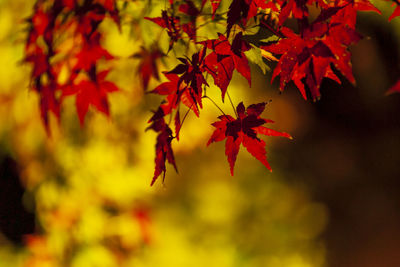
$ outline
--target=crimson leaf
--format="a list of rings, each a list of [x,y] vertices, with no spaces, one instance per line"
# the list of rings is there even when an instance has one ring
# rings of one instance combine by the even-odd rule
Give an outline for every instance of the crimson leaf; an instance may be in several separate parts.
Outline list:
[[[241,143],[245,147],[249,153],[257,159],[270,170],[272,170],[267,160],[265,146],[266,145],[264,141],[258,138],[257,134],[261,134],[269,136],[280,136],[288,138],[292,138],[289,134],[273,130],[262,126],[266,123],[270,123],[274,121],[261,118],[260,115],[264,111],[266,103],[260,103],[251,105],[246,108],[241,101],[236,109],[238,116],[236,120],[231,115],[223,115],[218,117],[220,121],[217,121],[212,124],[216,129],[213,133],[207,144],[208,145],[214,142],[218,142],[226,139],[225,148],[225,153],[228,159],[230,166],[230,170],[232,177],[234,172],[234,167]]]
[[[169,126],[165,122],[163,109],[159,108],[152,117],[149,121],[153,123],[146,129],[151,129],[158,133],[156,145],[155,168],[154,175],[151,183],[151,187],[163,172],[163,182],[165,178],[166,169],[165,162],[167,161],[174,166],[174,167],[177,172],[177,167],[175,161],[171,145],[171,141],[173,140],[172,131]]]

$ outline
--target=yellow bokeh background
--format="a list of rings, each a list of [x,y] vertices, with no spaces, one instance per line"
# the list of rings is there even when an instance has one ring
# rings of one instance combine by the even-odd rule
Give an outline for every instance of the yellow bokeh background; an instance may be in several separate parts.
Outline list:
[[[173,142],[179,175],[169,165],[164,185],[160,180],[151,188],[150,183],[154,169],[154,150],[156,134],[146,130],[147,121],[162,98],[144,93],[137,72],[138,60],[130,57],[144,46],[148,47],[154,43],[154,35],[159,37],[161,50],[168,50],[168,35],[150,21],[139,19],[145,16],[158,17],[165,1],[152,1],[152,9],[143,13],[148,8],[144,3],[133,1],[128,7],[126,20],[140,20],[134,28],[127,22],[119,29],[107,18],[100,27],[105,36],[103,44],[117,59],[109,63],[113,70],[108,77],[120,87],[121,91],[110,95],[111,112],[110,119],[92,109],[88,112],[84,127],[80,127],[72,97],[64,101],[60,124],[52,115],[50,127],[53,135],[47,135],[40,118],[37,94],[29,88],[31,66],[22,64],[25,38],[27,33],[24,21],[32,11],[33,1],[2,1],[0,3],[0,141],[1,157],[11,157],[17,163],[20,180],[26,190],[21,201],[27,210],[35,214],[35,233],[25,237],[22,245],[13,244],[0,232],[0,266],[71,266],[75,267],[150,266],[194,267],[198,266],[221,267],[245,266],[286,267],[313,267],[326,266],[326,247],[321,236],[329,220],[329,213],[325,205],[315,200],[304,183],[285,180],[286,171],[279,168],[279,149],[292,141],[271,138],[266,140],[269,159],[274,170],[271,174],[256,160],[243,150],[239,154],[235,169],[235,176],[231,178],[224,152],[224,144],[205,145],[214,128],[210,124],[221,114],[206,98],[200,118],[191,113],[183,125],[180,142]],[[313,117],[303,103],[299,106],[293,105],[300,96],[296,93],[281,99],[257,68],[253,66],[253,85],[250,89],[246,80],[235,74],[228,91],[236,104],[243,100],[245,105],[273,99],[264,113],[265,117],[278,121],[272,128],[292,133],[295,138],[305,135]],[[220,91],[212,85],[207,92],[229,114],[232,110],[230,102],[220,102]],[[172,52],[159,64],[160,71],[171,69],[177,62]],[[198,35],[215,35],[216,30],[206,29]],[[148,88],[154,88],[159,82],[152,79]],[[228,8],[224,2],[222,8]]]

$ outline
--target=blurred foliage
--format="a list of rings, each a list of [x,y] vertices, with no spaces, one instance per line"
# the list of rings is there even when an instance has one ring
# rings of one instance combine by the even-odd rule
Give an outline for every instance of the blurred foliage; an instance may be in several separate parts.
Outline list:
[[[121,32],[107,20],[101,26],[106,35],[105,44],[118,59],[113,64],[114,69],[109,77],[124,90],[111,96],[111,119],[92,111],[84,128],[80,128],[72,98],[65,105],[60,125],[52,118],[52,136],[47,136],[40,118],[37,95],[29,89],[29,67],[22,64],[25,33],[24,20],[31,12],[33,1],[1,1],[0,6],[0,114],[0,160],[13,159],[16,163],[17,173],[25,191],[20,200],[28,212],[35,215],[35,232],[24,233],[22,245],[11,241],[4,231],[0,232],[0,266],[211,266],[275,266],[300,267],[325,266],[326,250],[320,236],[328,221],[328,211],[324,205],[313,200],[305,184],[289,182],[285,177],[285,171],[275,167],[273,175],[246,153],[239,154],[236,177],[230,177],[228,165],[223,154],[223,145],[219,144],[205,149],[205,143],[212,130],[208,123],[219,114],[211,103],[206,103],[200,119],[189,116],[183,127],[181,140],[176,145],[179,175],[168,172],[165,185],[149,186],[154,166],[154,134],[145,130],[150,108],[161,99],[143,93],[136,71],[138,62],[128,57],[140,50],[141,43],[135,42],[135,34],[158,31],[150,21],[139,21],[140,31],[124,24]],[[306,107],[299,112],[291,97],[278,99],[277,94],[264,89],[267,83],[261,73],[254,72],[254,89],[248,90],[245,79],[236,76],[231,91],[233,99],[248,101],[254,99],[268,100],[274,95],[274,102],[268,106],[269,117],[280,122],[276,127],[290,132],[295,138],[304,135],[313,119]],[[128,7],[133,20],[143,9],[139,1]],[[155,1],[150,16],[158,16],[163,3]],[[168,49],[167,35],[160,30],[162,49]],[[143,40],[145,45],[151,45],[155,35],[145,33]],[[9,215],[1,212],[2,225],[10,224]],[[272,165],[279,160],[279,156],[271,156]],[[272,144],[272,150],[280,146],[279,140]],[[229,103],[221,104],[221,108],[230,109]],[[9,172],[3,171],[1,179],[5,179]],[[14,222],[16,229],[25,222]],[[159,64],[167,68],[168,61]],[[218,95],[218,89],[209,93]],[[150,87],[156,85],[151,80]]]

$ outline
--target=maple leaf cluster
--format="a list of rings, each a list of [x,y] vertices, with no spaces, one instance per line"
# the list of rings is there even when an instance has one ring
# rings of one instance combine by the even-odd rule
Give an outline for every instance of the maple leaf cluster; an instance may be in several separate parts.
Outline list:
[[[236,4],[232,4],[228,13],[227,30],[226,34],[218,33],[218,38],[199,41],[193,38],[194,28],[189,32],[185,30],[185,24],[180,24],[180,18],[174,15],[174,3],[171,2],[170,15],[167,10],[163,10],[161,17],[147,19],[166,29],[170,38],[169,51],[179,41],[183,34],[187,34],[190,42],[199,47],[198,52],[193,53],[190,58],[177,58],[181,63],[170,71],[163,73],[169,81],[162,83],[150,92],[165,96],[165,99],[151,119],[152,124],[149,128],[158,133],[156,148],[155,171],[151,185],[155,182],[162,172],[165,178],[165,161],[169,162],[176,168],[171,146],[171,142],[174,138],[179,139],[179,134],[182,124],[179,111],[180,103],[184,105],[198,117],[202,108],[202,98],[209,98],[205,93],[205,88],[209,86],[206,78],[207,74],[211,76],[215,84],[221,91],[222,102],[224,101],[228,86],[235,70],[245,78],[251,87],[251,71],[245,52],[251,49],[251,45],[245,41],[241,31],[234,34],[229,34],[235,22],[231,13]],[[247,114],[243,109],[243,102],[236,108],[237,119],[225,114],[219,118],[228,125],[217,129],[209,143],[222,140],[227,136],[226,147],[226,152],[233,176],[234,163],[241,143],[245,146],[249,152],[268,168],[271,169],[266,159],[265,142],[259,139],[254,131],[260,129],[267,129],[258,133],[274,136],[280,136],[291,137],[287,134],[274,131],[260,125],[272,121],[259,118],[259,116],[265,107],[264,103],[248,107]],[[196,25],[193,16],[199,16],[205,5],[205,1],[203,1],[200,8],[196,8],[194,2],[186,1],[178,4],[177,10],[190,17],[190,25]],[[172,135],[172,131],[165,121],[164,116],[169,115],[175,111],[175,136]],[[212,2],[212,18],[214,20],[219,3]],[[217,122],[212,125],[219,127],[221,123]],[[235,132],[233,137],[228,132]],[[246,20],[251,18],[246,15]],[[255,124],[250,123],[255,119]],[[257,111],[252,111],[257,107]]]
[[[119,24],[119,14],[114,0],[91,0],[79,1],[75,0],[47,1],[36,1],[33,14],[28,20],[30,26],[25,48],[25,61],[33,64],[31,79],[32,88],[40,94],[40,106],[42,119],[48,131],[49,118],[47,113],[52,112],[59,119],[62,101],[67,96],[76,95],[76,106],[79,119],[83,126],[86,113],[91,105],[104,114],[109,115],[108,93],[118,91],[117,85],[105,79],[109,70],[99,70],[98,65],[100,60],[108,61],[114,58],[101,44],[102,34],[97,28],[107,15]],[[60,39],[66,40],[60,44]]]
[[[144,91],[162,96],[163,100],[150,119],[148,129],[157,132],[154,175],[151,184],[162,174],[164,181],[167,161],[177,170],[172,147],[173,140],[179,140],[181,128],[188,113],[192,112],[199,118],[205,98],[216,104],[206,93],[212,82],[221,92],[221,101],[227,94],[232,105],[235,116],[228,115],[223,112],[212,125],[216,128],[208,143],[226,140],[225,151],[232,176],[240,145],[269,169],[264,141],[258,135],[277,136],[292,138],[288,135],[262,126],[273,121],[260,117],[267,103],[250,104],[246,109],[242,102],[235,108],[229,96],[228,90],[235,70],[251,84],[251,73],[249,60],[266,70],[268,61],[274,61],[272,79],[279,77],[279,88],[282,92],[291,82],[296,86],[304,99],[319,100],[322,81],[326,78],[341,83],[342,76],[355,85],[355,79],[352,73],[350,46],[355,44],[363,37],[356,31],[357,11],[381,12],[367,0],[338,0],[334,1],[316,0],[231,0],[227,11],[221,11],[221,0],[187,0],[183,1],[169,0],[161,11],[159,17],[141,17],[161,28],[168,36],[168,52],[162,53],[156,39],[151,46],[142,45],[141,50],[131,56],[139,60],[138,71]],[[34,14],[29,20],[30,28],[27,41],[25,61],[33,64],[32,77],[33,88],[40,94],[43,122],[48,125],[48,112],[52,112],[59,118],[61,100],[66,96],[75,95],[79,119],[82,124],[90,105],[99,111],[109,115],[108,93],[119,90],[112,82],[105,80],[109,70],[98,70],[99,62],[114,59],[101,45],[102,34],[97,27],[107,15],[119,25],[121,16],[116,1],[109,0],[59,1],[49,1],[41,0],[35,5]],[[60,52],[55,44],[54,36],[61,31],[74,37],[73,49],[64,53],[64,60],[59,62],[52,60]],[[179,63],[160,75],[157,61],[161,58],[172,57],[182,45],[186,47],[186,54],[174,57]],[[198,31],[207,24],[224,25],[223,30],[209,35],[215,37],[199,36]],[[68,66],[68,78],[66,84],[59,83],[60,70]],[[395,9],[389,21],[400,15],[399,1],[394,0]],[[165,81],[148,91],[151,79],[159,80],[165,77]],[[188,109],[182,120],[180,111],[181,103]],[[400,91],[398,81],[388,92]],[[174,117],[174,127],[167,121],[171,122]],[[257,55],[255,59],[248,54]]]

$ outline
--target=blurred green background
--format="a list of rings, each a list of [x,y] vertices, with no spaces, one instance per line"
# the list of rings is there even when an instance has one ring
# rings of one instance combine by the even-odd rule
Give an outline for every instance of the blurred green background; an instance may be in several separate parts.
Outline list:
[[[367,13],[359,16],[359,31],[367,37],[352,48],[354,74],[358,83],[356,88],[345,81],[340,85],[325,81],[322,87],[322,99],[316,103],[305,102],[294,87],[279,94],[276,84],[270,85],[270,72],[265,77],[255,66],[252,70],[253,87],[249,88],[243,77],[236,76],[229,90],[235,103],[243,101],[247,104],[272,99],[263,116],[277,121],[272,128],[290,133],[295,140],[266,139],[272,173],[242,149],[236,162],[235,176],[231,178],[224,152],[224,144],[205,145],[214,128],[210,124],[219,115],[211,103],[205,102],[200,120],[191,114],[183,126],[180,142],[174,144],[179,175],[169,168],[164,186],[158,181],[153,188],[149,186],[153,174],[155,133],[145,132],[146,122],[161,98],[144,95],[136,71],[138,62],[128,57],[141,48],[134,40],[136,32],[123,25],[122,35],[110,21],[104,21],[105,45],[119,59],[112,63],[113,71],[109,77],[124,90],[111,96],[111,119],[94,111],[89,112],[85,127],[80,128],[72,98],[65,103],[60,125],[52,118],[52,137],[47,136],[40,120],[37,94],[29,89],[30,66],[22,64],[26,27],[23,20],[30,15],[34,1],[2,1],[0,6],[0,266],[285,266],[289,267],[346,266],[357,267],[400,266],[400,155],[400,95],[385,96],[385,92],[400,76],[400,18],[387,22],[391,9],[387,2],[376,3],[385,15]],[[138,2],[131,10],[140,14],[141,6]],[[154,26],[149,22],[140,22],[145,30]],[[209,94],[219,95],[218,90],[211,88]],[[226,111],[231,106],[220,104]],[[153,80],[150,86],[158,84]]]

